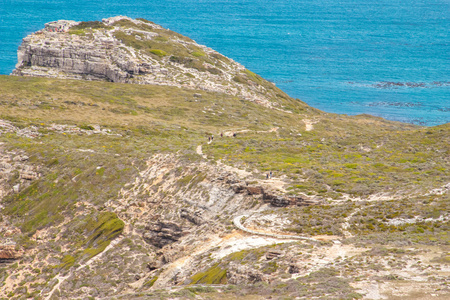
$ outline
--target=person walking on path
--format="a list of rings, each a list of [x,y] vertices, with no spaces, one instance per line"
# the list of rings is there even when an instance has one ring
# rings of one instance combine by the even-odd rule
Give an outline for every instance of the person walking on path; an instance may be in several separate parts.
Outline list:
[[[269,176],[270,174],[270,178],[272,178],[272,171],[270,171]]]

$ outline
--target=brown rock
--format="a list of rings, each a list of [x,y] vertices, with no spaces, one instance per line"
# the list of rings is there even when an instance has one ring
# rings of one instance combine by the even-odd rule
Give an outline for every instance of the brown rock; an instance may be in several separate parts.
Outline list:
[[[183,232],[182,228],[176,224],[172,222],[159,222],[156,224],[145,227],[149,232],[144,233],[143,237],[146,242],[160,248],[177,241],[187,232]]]
[[[14,245],[0,245],[0,262],[2,261],[6,261],[18,259],[22,257],[24,251],[16,250]]]
[[[244,191],[246,191],[247,186],[240,184],[233,184],[231,187],[234,192],[238,194],[240,193],[244,193]]]
[[[279,250],[271,250],[267,252],[265,256],[267,260],[272,260],[272,259],[280,256],[283,255],[283,252]]]
[[[264,189],[260,186],[250,186],[246,187],[246,188],[249,195],[259,195],[264,194]]]
[[[288,272],[291,274],[295,274],[300,272],[300,271],[299,267],[293,264],[289,266]]]
[[[272,194],[268,192],[264,192],[263,195],[263,199],[265,203],[269,203],[277,197],[277,196]]]
[[[270,203],[272,206],[279,207],[285,207],[291,205],[291,201],[290,200],[285,198],[281,196],[276,196],[275,198],[270,201]]]

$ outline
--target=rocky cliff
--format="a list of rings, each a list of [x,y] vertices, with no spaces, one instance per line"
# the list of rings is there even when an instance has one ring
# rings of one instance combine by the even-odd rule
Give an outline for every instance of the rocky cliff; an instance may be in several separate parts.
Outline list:
[[[166,29],[149,21],[119,16],[95,22],[58,21],[45,24],[45,28],[24,38],[18,52],[18,64],[12,74],[20,76],[37,76],[72,79],[101,80],[124,83],[168,85],[191,89],[197,89],[225,93],[267,106],[277,106],[276,97],[287,96],[272,84],[253,73],[240,64],[205,46],[201,45],[186,37]]]

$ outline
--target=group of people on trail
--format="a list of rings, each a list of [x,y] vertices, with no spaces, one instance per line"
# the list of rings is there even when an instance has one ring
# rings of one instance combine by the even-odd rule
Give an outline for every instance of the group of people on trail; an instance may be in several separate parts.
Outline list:
[[[213,141],[214,137],[215,136],[211,135],[209,136],[208,137],[208,142],[211,143]],[[232,136],[235,137],[238,135],[234,132]],[[222,137],[225,135],[222,133],[220,133],[220,137]]]
[[[266,174],[266,179],[271,179],[272,177],[272,171],[270,171],[270,172]]]

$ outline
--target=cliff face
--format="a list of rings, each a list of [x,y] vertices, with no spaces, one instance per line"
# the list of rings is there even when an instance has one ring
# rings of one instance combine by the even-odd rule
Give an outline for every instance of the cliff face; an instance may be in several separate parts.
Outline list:
[[[188,38],[145,20],[137,20],[120,16],[105,19],[101,22],[56,21],[46,24],[45,28],[24,38],[18,52],[18,63],[11,75],[94,80],[101,80],[124,83],[165,85],[225,93],[266,106],[274,106],[276,95],[286,95],[271,83],[247,70],[241,65],[211,49]]]

